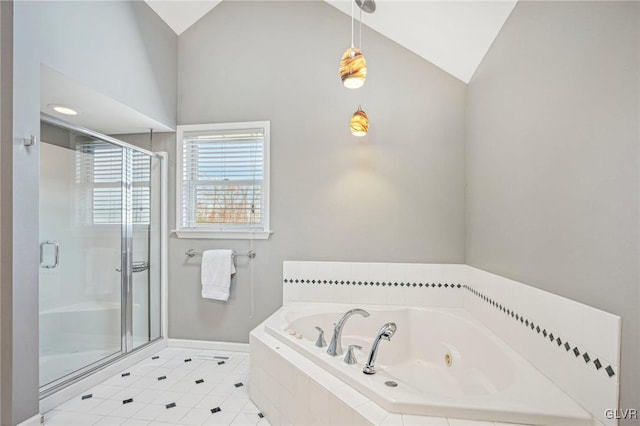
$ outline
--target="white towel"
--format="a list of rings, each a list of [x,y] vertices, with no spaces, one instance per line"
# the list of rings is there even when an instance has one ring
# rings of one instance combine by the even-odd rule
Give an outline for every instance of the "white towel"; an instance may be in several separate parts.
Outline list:
[[[229,292],[231,277],[236,271],[233,262],[233,250],[208,250],[203,252],[201,268],[202,296],[204,298],[226,301],[229,299]]]

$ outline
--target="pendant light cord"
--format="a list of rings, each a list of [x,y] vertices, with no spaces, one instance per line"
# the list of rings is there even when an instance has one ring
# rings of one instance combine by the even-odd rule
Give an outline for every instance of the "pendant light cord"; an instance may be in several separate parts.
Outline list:
[[[352,0],[351,5],[351,19],[352,17],[351,26],[351,48],[354,48],[354,8],[355,0]]]
[[[359,17],[359,49],[362,50],[362,9],[360,6]]]

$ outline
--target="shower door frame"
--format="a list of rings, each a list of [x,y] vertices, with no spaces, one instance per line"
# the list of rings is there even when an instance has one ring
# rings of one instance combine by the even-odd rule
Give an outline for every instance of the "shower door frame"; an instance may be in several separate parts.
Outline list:
[[[149,346],[154,343],[166,339],[166,268],[165,264],[166,254],[165,230],[166,226],[166,205],[167,172],[166,155],[152,152],[120,140],[60,119],[41,112],[40,117],[41,121],[56,126],[115,145],[123,149],[123,159],[122,182],[123,190],[122,207],[121,240],[121,348],[120,352],[112,354],[57,379],[45,385],[39,387],[40,400],[46,398],[65,388],[86,378],[97,371]],[[159,274],[160,280],[160,335],[139,346],[134,348],[133,337],[133,232],[132,194],[133,190],[133,151],[137,151],[160,161],[160,264]],[[148,306],[148,315],[151,315],[151,306]]]

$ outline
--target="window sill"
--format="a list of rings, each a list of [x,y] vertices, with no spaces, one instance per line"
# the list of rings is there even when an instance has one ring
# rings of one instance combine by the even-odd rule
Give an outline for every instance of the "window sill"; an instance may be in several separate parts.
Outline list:
[[[267,240],[274,231],[256,231],[252,232],[248,231],[223,231],[197,230],[183,229],[181,230],[174,230],[171,232],[175,233],[178,238],[193,239],[229,239],[262,240]]]

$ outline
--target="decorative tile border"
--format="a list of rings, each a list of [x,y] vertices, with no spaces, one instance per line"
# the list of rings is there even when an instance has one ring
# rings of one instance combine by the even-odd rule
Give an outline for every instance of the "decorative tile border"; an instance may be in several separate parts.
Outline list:
[[[543,338],[551,343],[555,343],[558,347],[562,346],[567,354],[572,354],[577,359],[581,359],[587,364],[591,363],[596,370],[600,370],[603,366],[601,361],[592,353],[590,356],[588,352],[581,353],[580,349],[576,346],[572,346],[567,340],[541,326],[528,318],[527,318],[495,300],[480,292],[471,286],[465,284],[463,288],[467,290],[472,294],[500,311],[526,328],[539,335]],[[608,365],[604,370],[607,374],[610,379],[616,374],[612,366]],[[592,356],[595,357],[592,362]]]
[[[546,339],[551,343],[555,343],[559,347],[563,347],[566,353],[574,355],[574,358],[581,359],[587,364],[591,364],[597,370],[601,370],[603,365],[599,358],[592,353],[585,352],[583,354],[578,347],[571,344],[566,339],[547,329],[511,309],[477,290],[471,286],[465,284],[455,283],[418,282],[376,281],[333,279],[297,278],[290,277],[283,280],[284,284],[317,285],[315,284],[329,285],[352,286],[387,287],[438,289],[466,289],[472,294],[494,307],[526,328]],[[616,373],[612,366],[608,365],[604,370],[609,378],[615,377]]]
[[[301,279],[286,278],[282,281],[285,283],[306,284],[320,284],[337,285],[370,286],[406,287],[407,288],[413,287],[436,288],[444,288],[459,289],[463,288],[463,284],[445,283],[439,283],[393,282],[383,282],[339,280]]]

